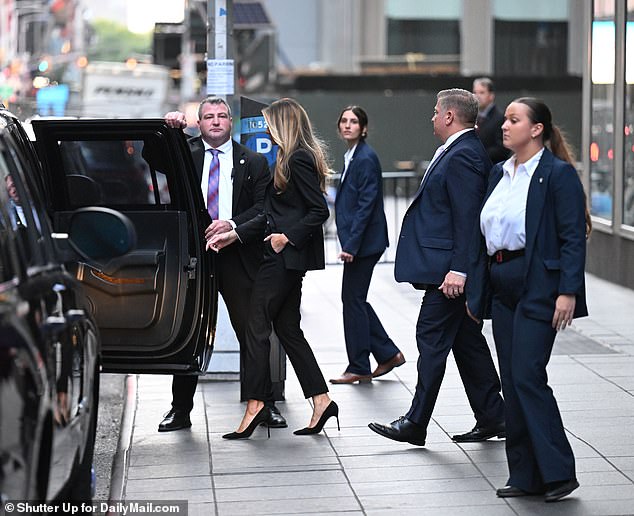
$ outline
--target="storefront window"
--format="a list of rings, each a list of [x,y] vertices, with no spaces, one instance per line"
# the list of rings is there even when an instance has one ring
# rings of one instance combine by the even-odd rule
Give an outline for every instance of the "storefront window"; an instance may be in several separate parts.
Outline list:
[[[625,73],[626,77],[625,92],[625,119],[624,142],[623,213],[623,224],[630,226],[634,226],[634,0],[628,0],[627,5],[627,14],[625,60]]]
[[[615,70],[615,0],[595,0],[593,10],[592,37],[592,107],[591,124],[590,165],[591,214],[611,221],[613,202],[614,154],[615,135],[614,130],[614,92]]]

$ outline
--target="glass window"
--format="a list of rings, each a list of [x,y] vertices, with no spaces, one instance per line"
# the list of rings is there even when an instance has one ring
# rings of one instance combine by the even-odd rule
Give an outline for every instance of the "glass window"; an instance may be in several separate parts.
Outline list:
[[[165,173],[160,170],[168,161],[157,139],[147,140],[102,140],[62,141],[59,145],[67,181],[67,189],[71,207],[98,205],[112,206],[169,204],[171,199]]]
[[[615,39],[615,0],[594,1],[592,30],[591,105],[592,105],[591,122],[590,165],[590,184],[591,214],[612,221],[614,164],[614,145],[615,141],[614,124]]]
[[[43,248],[42,227],[38,214],[33,205],[32,198],[22,175],[17,156],[9,150],[7,152],[0,154],[0,170],[4,179],[3,205],[6,214],[2,222],[6,231],[5,237],[13,240],[21,264],[27,268],[44,264],[46,254]]]
[[[630,226],[634,226],[634,0],[628,0],[627,5],[627,23],[626,28],[625,67],[626,82],[625,87],[625,110],[624,151],[623,218],[623,224]]]
[[[403,56],[407,54],[421,54],[429,56],[443,56],[431,59],[428,63],[424,63],[424,69],[430,72],[459,73],[460,36],[460,19],[462,11],[463,0],[446,0],[442,2],[404,2],[400,0],[387,0],[385,7],[385,14],[387,22],[387,54],[391,56]],[[412,63],[408,62],[404,63],[411,69]]]

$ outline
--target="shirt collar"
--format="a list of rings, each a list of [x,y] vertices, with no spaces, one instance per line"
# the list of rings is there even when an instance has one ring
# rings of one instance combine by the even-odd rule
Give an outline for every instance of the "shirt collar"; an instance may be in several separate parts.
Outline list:
[[[530,178],[534,173],[544,152],[544,146],[541,149],[524,163],[519,165],[517,168],[517,171],[524,170]],[[515,171],[515,164],[516,156],[512,155],[503,165],[504,172],[508,174],[512,177]]]
[[[216,149],[220,151],[221,153],[226,154],[231,154],[232,152],[233,147],[232,143],[232,139],[231,138],[218,147]],[[204,149],[206,153],[208,150],[214,148],[208,144],[205,140],[202,140],[204,145]]]
[[[353,156],[358,144],[356,144],[351,148],[350,148],[345,152],[344,157],[347,160],[351,159],[352,157]]]
[[[482,117],[487,117],[488,115],[494,107],[494,103],[492,102],[477,114]]]
[[[446,149],[456,140],[462,135],[470,131],[474,131],[474,128],[468,128],[457,132],[448,137],[446,141],[444,143],[442,148]]]

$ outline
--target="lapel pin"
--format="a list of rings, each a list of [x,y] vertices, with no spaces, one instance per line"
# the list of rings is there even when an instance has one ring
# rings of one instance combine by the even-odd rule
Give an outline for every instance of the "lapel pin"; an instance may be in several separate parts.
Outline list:
[[[539,179],[539,183],[543,183],[543,177],[540,177]]]

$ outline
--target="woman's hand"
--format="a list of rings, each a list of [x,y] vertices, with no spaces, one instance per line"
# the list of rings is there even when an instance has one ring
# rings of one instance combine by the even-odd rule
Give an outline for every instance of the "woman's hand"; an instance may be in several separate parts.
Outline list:
[[[231,230],[223,233],[217,233],[213,236],[207,240],[206,249],[208,250],[210,249],[218,253],[222,248],[226,247],[231,244],[239,238],[235,230]]]
[[[285,247],[289,241],[285,234],[281,233],[272,233],[265,238],[264,241],[270,241],[271,246],[275,253],[279,254]]]
[[[346,252],[342,251],[338,256],[339,259],[344,262],[349,263],[353,261],[354,259],[354,255],[351,254]]]
[[[574,311],[576,304],[576,297],[572,294],[560,294],[556,300],[555,310],[552,322],[552,327],[557,331],[564,330],[566,326],[570,326],[572,322]]]

